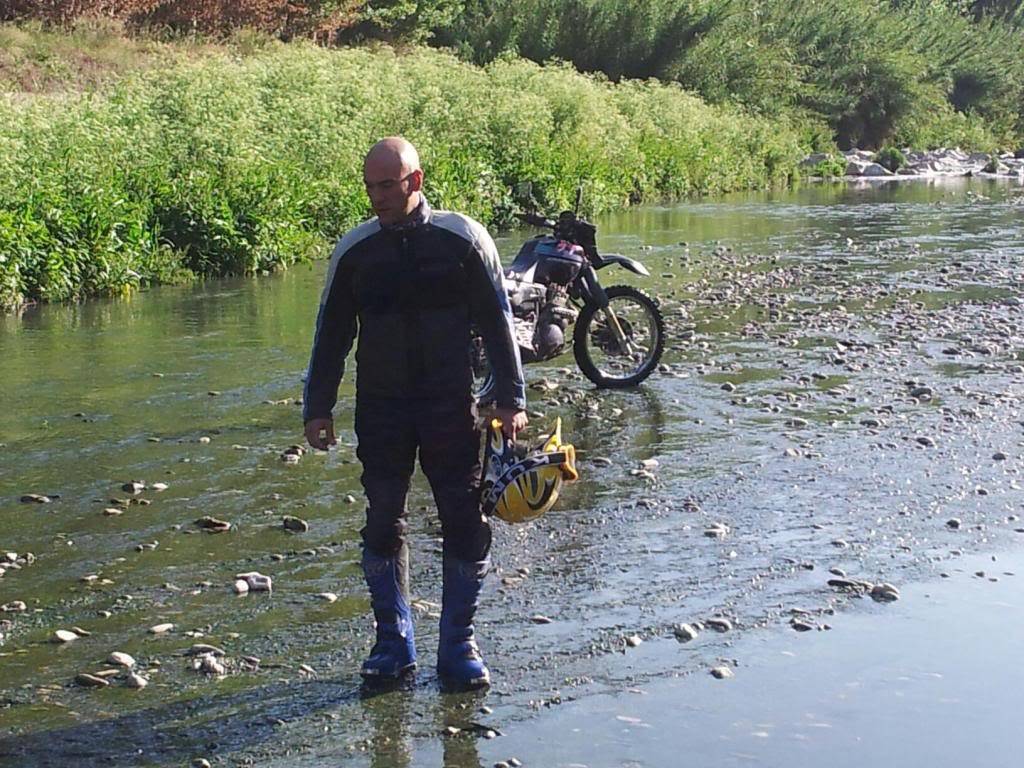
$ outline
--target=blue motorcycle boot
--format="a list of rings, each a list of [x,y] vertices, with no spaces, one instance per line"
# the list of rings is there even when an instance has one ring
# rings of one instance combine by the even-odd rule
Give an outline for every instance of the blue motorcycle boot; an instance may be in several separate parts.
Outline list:
[[[489,569],[490,562],[486,559],[478,562],[464,561],[445,555],[443,565],[443,592],[437,670],[442,682],[462,688],[480,688],[490,684],[490,675],[475,640],[473,622],[484,578]]]
[[[404,544],[400,552],[391,557],[382,557],[363,547],[362,566],[371,597],[371,603],[376,622],[376,641],[368,657],[361,666],[361,675],[369,681],[397,678],[416,668],[416,655],[412,615],[408,600],[408,548]]]

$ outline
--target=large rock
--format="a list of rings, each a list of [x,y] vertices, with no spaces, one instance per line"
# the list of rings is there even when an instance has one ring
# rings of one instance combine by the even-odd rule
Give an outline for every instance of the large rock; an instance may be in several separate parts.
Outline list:
[[[894,176],[892,171],[877,163],[872,162],[864,166],[860,175],[870,177]]]

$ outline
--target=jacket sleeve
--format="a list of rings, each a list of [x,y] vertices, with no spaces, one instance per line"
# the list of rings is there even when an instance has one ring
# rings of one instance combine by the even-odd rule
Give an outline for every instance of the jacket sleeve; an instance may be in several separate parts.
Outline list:
[[[522,409],[526,408],[525,381],[513,324],[513,318],[505,287],[504,277],[497,249],[490,235],[481,227],[474,241],[468,269],[471,285],[473,319],[485,342],[488,358],[495,376],[497,401],[499,407]]]
[[[353,292],[351,269],[343,261],[346,243],[343,239],[336,247],[333,254],[317,317],[312,352],[305,383],[303,401],[303,423],[315,418],[332,418],[332,410],[337,400],[337,391],[344,373],[345,361],[354,341],[357,329],[356,310]]]

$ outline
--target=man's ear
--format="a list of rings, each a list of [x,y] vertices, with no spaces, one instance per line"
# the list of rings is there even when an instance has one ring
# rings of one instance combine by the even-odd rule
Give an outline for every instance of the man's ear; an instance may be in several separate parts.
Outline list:
[[[410,185],[410,192],[417,192],[421,191],[423,182],[424,175],[422,169],[417,169],[411,173],[409,177]]]

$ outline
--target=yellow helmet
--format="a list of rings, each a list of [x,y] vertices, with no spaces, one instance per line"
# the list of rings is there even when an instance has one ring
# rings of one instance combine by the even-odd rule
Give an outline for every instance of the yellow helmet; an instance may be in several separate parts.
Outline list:
[[[484,515],[496,514],[499,518],[512,523],[524,522],[537,518],[549,510],[557,500],[563,481],[574,481],[578,479],[573,445],[561,443],[561,421],[558,417],[552,431],[545,441],[531,450],[526,450],[504,436],[500,419],[493,419],[489,425],[483,472],[481,508]]]

